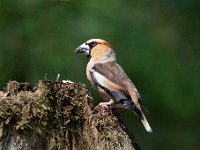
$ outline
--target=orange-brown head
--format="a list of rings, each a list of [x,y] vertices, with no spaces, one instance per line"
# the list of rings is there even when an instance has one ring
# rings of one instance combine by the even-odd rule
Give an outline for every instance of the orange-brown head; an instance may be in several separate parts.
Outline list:
[[[104,60],[111,57],[115,58],[115,55],[113,50],[112,49],[111,45],[106,41],[102,39],[91,39],[87,41],[83,43],[83,44],[76,48],[74,52],[78,53],[82,53],[88,57],[89,58],[91,58],[97,60]]]

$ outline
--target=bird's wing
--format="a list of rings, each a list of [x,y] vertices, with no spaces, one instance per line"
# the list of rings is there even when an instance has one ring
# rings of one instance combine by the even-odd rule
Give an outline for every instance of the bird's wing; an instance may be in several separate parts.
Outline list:
[[[117,102],[118,102],[123,99],[127,99],[127,97],[119,90],[119,86],[114,83],[113,83],[103,75],[98,72],[96,71],[98,70],[92,69],[91,68],[90,75],[91,73],[91,78],[94,84],[102,90],[110,97]]]
[[[96,72],[96,77],[95,77],[101,85],[112,91],[116,91],[124,93],[126,96],[131,97],[132,100],[136,106],[137,107],[139,108],[139,102],[141,98],[141,97],[135,86],[123,70],[116,62],[117,61],[110,61],[112,62],[100,63],[95,64],[93,68],[91,69]],[[97,78],[101,76],[100,75],[104,77],[102,78]]]

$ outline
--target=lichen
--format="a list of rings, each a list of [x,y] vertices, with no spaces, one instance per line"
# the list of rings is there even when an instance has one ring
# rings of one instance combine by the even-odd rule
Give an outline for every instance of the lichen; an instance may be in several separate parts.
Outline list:
[[[87,91],[85,89],[85,85],[80,84],[70,83],[53,82],[44,80],[46,81],[40,81],[37,86],[35,92],[31,89],[24,91],[24,86],[28,84],[22,84],[15,81],[12,81],[8,83],[6,90],[9,94],[7,96],[0,99],[0,126],[0,139],[2,139],[4,126],[10,124],[14,127],[16,131],[26,135],[41,136],[47,135],[51,139],[46,140],[49,141],[49,149],[59,149],[64,146],[65,140],[66,128],[71,127],[69,128],[74,129],[70,131],[76,133],[76,124],[82,125],[84,119],[83,114],[84,109],[83,108],[86,102],[82,101],[83,97]]]
[[[121,125],[117,117],[115,117],[110,109],[102,109],[98,107],[94,108],[91,96],[84,84],[69,82],[66,83],[43,80],[38,83],[36,87],[32,89],[29,83],[19,83],[15,81],[10,81],[4,91],[0,91],[0,149],[5,149],[11,146],[18,146],[22,149],[58,150],[67,149],[67,150],[78,149],[98,150],[109,149],[122,149],[120,150],[133,149],[134,144]]]

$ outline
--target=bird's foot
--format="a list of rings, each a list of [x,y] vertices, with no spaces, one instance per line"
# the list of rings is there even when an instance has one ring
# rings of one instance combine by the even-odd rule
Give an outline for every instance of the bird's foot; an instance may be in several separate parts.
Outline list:
[[[103,108],[101,109],[106,109],[110,108],[111,104],[110,106],[110,102],[103,102],[99,103],[98,107]]]

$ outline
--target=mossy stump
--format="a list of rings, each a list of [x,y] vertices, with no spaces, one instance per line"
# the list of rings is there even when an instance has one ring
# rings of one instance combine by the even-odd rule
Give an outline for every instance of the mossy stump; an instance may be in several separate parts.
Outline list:
[[[66,83],[43,80],[44,81],[39,81],[38,85],[33,90],[29,83],[19,83],[15,81],[10,81],[7,86],[3,91],[0,91],[0,150],[76,150],[137,150],[141,148],[136,144],[135,139],[126,132],[126,128],[122,125],[116,116],[114,116],[110,110],[104,110],[94,107],[92,98],[89,93],[84,84],[80,84],[68,82]]]

